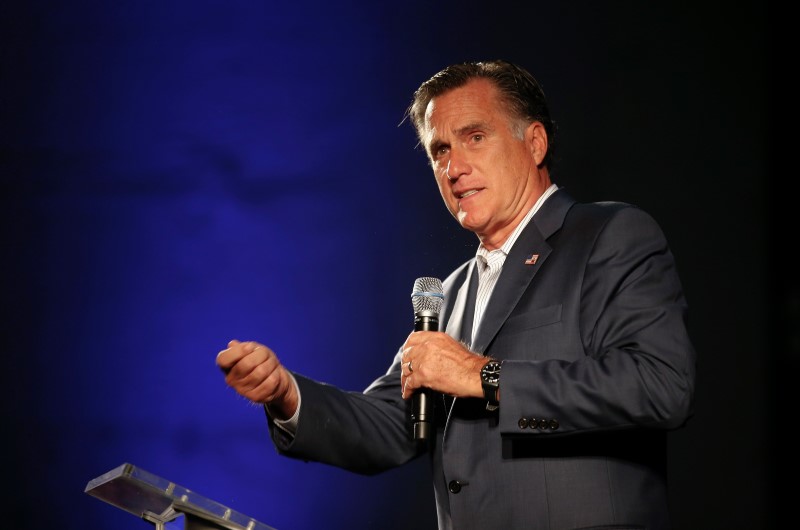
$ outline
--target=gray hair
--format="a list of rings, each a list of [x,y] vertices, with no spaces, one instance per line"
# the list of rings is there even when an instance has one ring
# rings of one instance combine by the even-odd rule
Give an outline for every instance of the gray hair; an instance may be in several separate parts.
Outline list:
[[[463,86],[473,79],[479,78],[486,79],[493,83],[497,88],[511,120],[511,131],[521,138],[525,129],[531,122],[540,122],[544,127],[548,137],[548,150],[542,162],[543,167],[549,167],[552,160],[556,128],[555,122],[551,118],[545,95],[540,85],[528,71],[512,63],[501,60],[466,62],[452,65],[445,68],[420,85],[414,94],[412,102],[404,114],[411,120],[420,141],[424,143],[425,121],[425,114],[428,104],[432,99],[449,91]]]

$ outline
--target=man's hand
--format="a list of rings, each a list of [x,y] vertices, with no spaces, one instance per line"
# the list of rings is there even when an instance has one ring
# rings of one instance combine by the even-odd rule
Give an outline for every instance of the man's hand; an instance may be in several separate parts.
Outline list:
[[[480,373],[481,367],[489,360],[470,351],[462,344],[443,332],[423,331],[411,332],[403,347],[401,374],[402,398],[409,399],[417,388],[424,387],[456,397],[483,397]]]
[[[233,340],[228,343],[228,348],[219,352],[216,358],[216,363],[224,373],[226,383],[238,393],[252,402],[267,405],[273,418],[284,420],[293,416],[298,407],[298,394],[292,377],[271,349],[256,342],[242,342]]]

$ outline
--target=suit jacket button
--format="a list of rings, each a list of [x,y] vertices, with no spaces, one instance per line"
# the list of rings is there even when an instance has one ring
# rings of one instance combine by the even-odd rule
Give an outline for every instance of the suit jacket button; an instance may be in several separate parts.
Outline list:
[[[546,419],[543,419],[539,420],[539,428],[543,430],[547,429],[549,427],[549,423]]]
[[[528,428],[528,419],[523,417],[518,420],[518,427],[521,429],[525,429],[527,426]]]
[[[454,494],[458,494],[461,490],[462,486],[460,482],[456,480],[453,480],[449,482],[448,488],[450,492]]]
[[[529,422],[529,428],[533,429],[537,429],[538,427],[538,422],[535,418],[531,418]]]
[[[550,425],[550,429],[553,430],[557,430],[560,426],[559,422],[557,420],[553,419],[551,419],[549,423]]]

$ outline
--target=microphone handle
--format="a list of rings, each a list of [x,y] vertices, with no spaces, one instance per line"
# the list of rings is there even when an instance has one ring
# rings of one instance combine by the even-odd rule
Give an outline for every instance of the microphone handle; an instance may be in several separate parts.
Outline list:
[[[430,440],[433,436],[434,412],[433,394],[429,389],[423,388],[419,388],[412,397],[412,404],[411,417],[413,428],[413,439],[418,440]],[[438,331],[438,315],[434,314],[429,314],[423,311],[415,314],[414,327],[414,331]]]
[[[414,327],[414,331],[438,331],[438,315],[428,312],[422,311],[424,312],[415,313]]]

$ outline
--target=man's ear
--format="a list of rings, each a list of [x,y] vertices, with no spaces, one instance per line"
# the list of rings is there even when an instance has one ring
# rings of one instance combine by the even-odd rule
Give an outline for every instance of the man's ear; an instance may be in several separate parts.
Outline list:
[[[547,134],[544,125],[537,121],[533,121],[527,128],[525,132],[525,140],[530,150],[532,156],[537,166],[540,166],[545,158],[547,151],[549,147]]]

